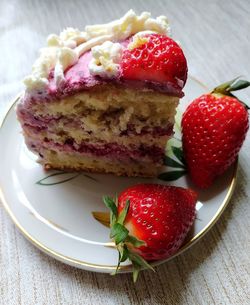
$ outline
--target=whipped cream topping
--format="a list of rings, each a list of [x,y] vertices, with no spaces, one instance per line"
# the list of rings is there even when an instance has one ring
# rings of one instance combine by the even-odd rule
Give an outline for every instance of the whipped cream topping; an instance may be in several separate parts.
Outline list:
[[[54,76],[56,85],[59,86],[64,80],[64,71],[67,67],[71,66],[77,62],[78,61],[78,57],[75,51],[67,47],[62,47],[64,48],[59,49],[57,53],[57,60],[54,71]]]
[[[107,78],[112,78],[118,75],[119,71],[119,63],[121,59],[122,55],[122,48],[121,44],[117,43],[114,43],[110,41],[105,41],[102,45],[93,47],[91,50],[93,58],[92,59],[89,64],[89,68],[90,72],[92,75],[96,75]]]
[[[49,48],[44,48],[40,49],[40,55],[38,59],[35,62],[32,67],[32,73],[28,76],[24,78],[24,83],[27,89],[39,89],[45,87],[48,83],[48,79],[47,79],[50,69],[52,69],[56,61],[57,56],[57,48],[55,47],[51,47]]]
[[[45,88],[48,84],[48,75],[54,67],[54,78],[57,87],[64,82],[64,71],[69,67],[76,63],[81,55],[90,50],[93,57],[89,65],[91,75],[97,75],[108,78],[117,76],[119,72],[119,63],[122,51],[122,46],[118,42],[125,40],[132,35],[139,34],[146,31],[169,35],[170,31],[168,20],[165,16],[160,16],[156,18],[151,18],[151,14],[144,11],[141,15],[137,16],[133,10],[130,10],[121,18],[106,24],[86,26],[84,32],[77,29],[68,28],[60,33],[60,35],[50,34],[47,40],[47,47],[42,49],[39,57],[33,65],[31,75],[27,76],[24,80],[27,90],[37,90]],[[139,38],[136,43],[141,43]]]
[[[59,36],[54,34],[50,34],[47,39],[47,43],[48,47],[52,46],[59,47],[67,47],[72,48],[72,49],[76,47],[80,44],[85,42],[87,39],[87,35],[85,32],[81,32],[80,30],[72,28],[67,28],[61,32]]]
[[[168,20],[165,16],[160,16],[155,19],[151,18],[151,14],[148,12],[143,12],[141,15],[137,16],[133,10],[129,10],[123,17],[119,19],[106,24],[87,26],[85,28],[86,33],[89,38],[105,35],[112,35],[112,40],[117,41],[124,40],[132,35],[142,31],[148,31],[146,30],[152,31],[163,34],[168,34],[170,31]]]

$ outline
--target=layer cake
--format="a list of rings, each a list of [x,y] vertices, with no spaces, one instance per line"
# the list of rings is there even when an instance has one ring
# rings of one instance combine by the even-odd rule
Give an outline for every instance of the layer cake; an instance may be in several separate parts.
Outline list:
[[[47,169],[80,170],[131,176],[155,176],[162,165],[167,141],[172,136],[175,113],[179,100],[183,95],[183,89],[187,76],[187,67],[186,60],[179,45],[169,37],[169,25],[166,17],[162,16],[153,19],[150,14],[145,12],[138,16],[131,10],[120,19],[107,24],[90,26],[86,26],[84,31],[68,28],[58,36],[53,34],[48,37],[48,46],[41,50],[40,56],[33,66],[32,74],[25,78],[25,92],[17,107],[17,115],[22,127],[25,141],[29,149],[39,155],[39,162]]]

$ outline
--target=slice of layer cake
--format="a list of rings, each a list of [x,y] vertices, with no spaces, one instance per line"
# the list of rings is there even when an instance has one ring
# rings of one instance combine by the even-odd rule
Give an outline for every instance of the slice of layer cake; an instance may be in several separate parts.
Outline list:
[[[138,17],[132,10],[123,17],[108,24],[87,26],[83,32],[70,28],[62,32],[60,36],[52,35],[48,36],[48,47],[41,50],[41,55],[34,64],[32,74],[25,79],[26,90],[17,107],[17,114],[22,127],[27,147],[40,156],[40,161],[46,169],[58,169],[81,170],[131,176],[155,176],[163,163],[166,143],[173,133],[174,118],[179,100],[183,95],[182,90],[187,78],[187,67],[186,60],[179,45],[169,37],[169,29],[166,17],[151,18],[149,13],[143,13]]]

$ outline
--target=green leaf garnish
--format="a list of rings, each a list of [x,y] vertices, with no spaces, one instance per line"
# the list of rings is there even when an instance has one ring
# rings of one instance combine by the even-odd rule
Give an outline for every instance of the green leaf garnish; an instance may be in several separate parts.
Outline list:
[[[126,242],[131,244],[135,247],[139,247],[147,244],[143,241],[141,240],[140,240],[133,236],[129,235],[128,235],[126,239]]]
[[[110,210],[111,225],[110,238],[114,240],[117,249],[119,253],[117,266],[115,272],[111,275],[115,275],[118,271],[121,262],[123,262],[129,259],[133,266],[133,280],[136,281],[140,270],[146,268],[154,270],[152,266],[143,259],[139,254],[135,253],[135,249],[146,244],[145,242],[136,238],[135,236],[129,235],[129,231],[123,224],[125,221],[130,205],[130,201],[126,199],[126,203],[122,210],[118,215],[118,210],[117,205],[118,207],[117,198],[115,203],[113,199],[107,196],[103,196],[103,200],[105,204]],[[96,215],[99,216],[100,213]]]
[[[133,263],[133,281],[135,284],[138,278],[139,273],[141,269],[141,267],[137,264],[133,262],[132,265]]]
[[[238,77],[234,79],[221,85],[216,87],[212,92],[213,93],[218,93],[224,95],[230,96],[235,98],[239,100],[248,110],[250,109],[248,105],[247,105],[242,101],[240,100],[230,92],[240,90],[246,88],[250,86],[250,82],[246,80],[238,79],[241,77]]]
[[[184,169],[185,167],[184,165],[176,161],[168,156],[165,156],[164,159],[164,163],[167,167],[168,166],[175,168],[180,168]]]
[[[234,83],[241,77],[236,77],[235,79],[231,80],[220,85],[215,88],[214,89],[212,92],[213,93],[222,93],[222,94],[230,90],[228,90],[233,83]]]
[[[111,197],[107,196],[103,196],[103,200],[107,208],[110,209],[112,213],[110,215],[110,220],[111,226],[115,220],[116,220],[118,212],[117,209],[117,207],[114,201]]]
[[[122,225],[118,223],[115,223],[111,228],[110,238],[113,238],[117,246],[119,243],[124,242],[129,233],[129,231]]]
[[[147,261],[142,258],[142,257],[135,253],[130,253],[129,255],[129,259],[131,260],[133,267],[133,282],[135,283],[137,281],[139,273],[142,269],[149,269],[155,272],[154,268],[149,264],[148,265]]]
[[[248,87],[249,85],[250,87],[250,82],[245,80],[238,80],[235,82],[231,85],[230,84],[229,90],[226,91],[235,91],[243,89]]]
[[[145,268],[149,269],[153,271],[155,271],[153,267],[145,260],[139,255],[135,253],[130,252],[129,255],[130,260],[143,268]]]
[[[129,255],[129,251],[126,245],[124,243],[123,247],[120,247],[120,249],[118,248],[120,255],[120,262],[123,262],[127,260]]]
[[[118,260],[117,265],[115,271],[110,274],[112,275],[116,275],[120,266],[121,260],[121,255],[119,250],[118,253]]]
[[[123,209],[119,215],[117,220],[118,224],[119,222],[122,226],[123,224],[128,212],[130,204],[130,202],[131,201],[127,200],[125,205]]]
[[[188,172],[186,171],[172,171],[168,172],[162,173],[158,175],[158,179],[166,181],[173,181],[178,179],[183,176]]]
[[[185,164],[185,160],[182,148],[173,146],[172,145],[172,149],[173,153],[178,160],[183,164]]]

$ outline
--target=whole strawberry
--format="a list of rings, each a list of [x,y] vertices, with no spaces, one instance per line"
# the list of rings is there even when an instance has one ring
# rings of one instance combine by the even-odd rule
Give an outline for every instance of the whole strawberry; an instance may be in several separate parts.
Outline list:
[[[167,85],[174,90],[180,90],[184,87],[187,77],[187,64],[186,59],[181,48],[174,40],[167,36],[158,34],[147,34],[141,38],[137,38],[139,41],[138,46],[133,46],[125,50],[123,53],[121,65],[122,75],[123,79],[149,81]]]
[[[111,232],[110,236],[116,243],[119,254],[119,259],[118,266],[122,262],[129,258],[132,263],[134,268],[134,280],[136,280],[138,273],[141,268],[152,268],[146,261],[165,259],[172,255],[179,249],[194,221],[195,217],[195,207],[197,199],[196,193],[191,190],[178,187],[155,184],[140,184],[128,188],[120,194],[116,203],[110,197],[104,197],[104,201],[107,207],[111,208]]]
[[[247,133],[249,126],[247,107],[235,97],[231,92],[250,86],[249,82],[235,79],[216,88],[211,93],[203,95],[196,99],[189,105],[184,114],[182,120],[182,140],[184,156],[190,176],[194,183],[199,187],[204,188],[208,187],[212,184],[216,177],[224,173],[236,159]]]

